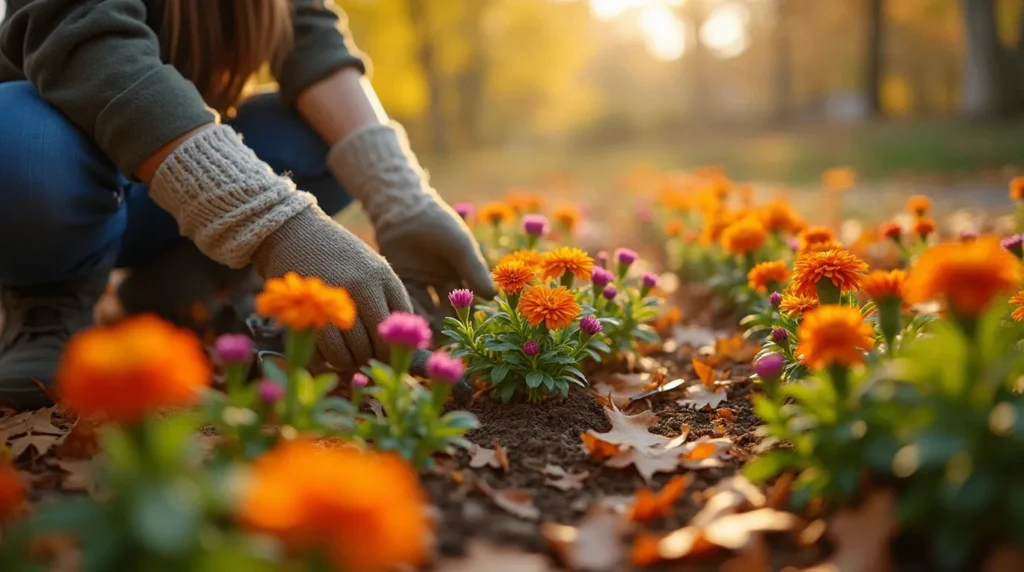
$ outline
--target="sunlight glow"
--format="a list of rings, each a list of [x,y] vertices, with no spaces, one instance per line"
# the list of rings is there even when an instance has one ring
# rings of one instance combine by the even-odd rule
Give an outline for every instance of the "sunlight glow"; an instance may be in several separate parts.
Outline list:
[[[749,45],[748,25],[750,14],[746,7],[740,4],[730,3],[716,8],[709,16],[699,30],[699,35],[701,42],[720,58],[733,58],[743,53]]]
[[[651,55],[660,60],[669,61],[680,58],[686,50],[686,31],[683,24],[668,6],[655,4],[644,7],[639,17],[639,26],[644,36],[646,46]]]
[[[648,3],[648,0],[590,0],[590,5],[591,11],[596,18],[607,21],[616,18],[632,8],[640,7]]]

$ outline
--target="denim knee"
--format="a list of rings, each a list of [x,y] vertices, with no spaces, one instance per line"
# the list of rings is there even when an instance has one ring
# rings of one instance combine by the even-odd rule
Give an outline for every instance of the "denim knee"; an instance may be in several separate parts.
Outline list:
[[[62,281],[88,273],[100,266],[112,264],[125,224],[117,169],[87,135],[41,98],[28,82],[0,82],[0,157],[0,283],[11,285],[28,285]]]
[[[239,132],[248,146],[277,173],[289,175],[300,189],[314,194],[323,210],[332,215],[340,211],[352,202],[351,197],[333,177],[325,163],[330,148],[319,134],[295,109],[285,106],[276,91],[253,96],[244,101],[238,108],[237,115],[226,122]]]

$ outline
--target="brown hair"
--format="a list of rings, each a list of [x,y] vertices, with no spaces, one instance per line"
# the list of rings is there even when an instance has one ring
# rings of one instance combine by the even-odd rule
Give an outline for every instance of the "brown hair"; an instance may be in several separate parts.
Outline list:
[[[277,65],[293,40],[289,0],[164,0],[164,9],[160,34],[162,57],[196,85],[208,105],[222,113],[226,113],[239,102],[250,79],[266,64]]]

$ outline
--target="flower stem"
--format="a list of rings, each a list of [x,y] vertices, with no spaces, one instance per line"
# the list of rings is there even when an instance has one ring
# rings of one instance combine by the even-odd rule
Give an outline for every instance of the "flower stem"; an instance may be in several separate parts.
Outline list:
[[[298,420],[299,410],[299,374],[308,364],[315,349],[316,330],[309,330],[297,331],[289,329],[285,336],[285,352],[287,368],[287,382],[285,401],[284,424],[294,426]]]

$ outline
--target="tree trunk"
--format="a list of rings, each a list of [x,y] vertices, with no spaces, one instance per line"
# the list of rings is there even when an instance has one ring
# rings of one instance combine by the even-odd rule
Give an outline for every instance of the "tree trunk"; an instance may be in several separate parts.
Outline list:
[[[868,116],[872,118],[880,117],[883,112],[881,98],[881,88],[883,72],[884,42],[884,0],[867,0],[866,37],[866,45],[864,75],[864,93]]]
[[[962,0],[965,30],[966,31],[963,96],[963,112],[970,117],[979,118],[990,118],[998,116],[1006,111],[1005,106],[1004,82],[1001,76],[1001,63],[1003,59],[997,35],[995,16],[994,0]]]
[[[445,155],[448,151],[448,141],[443,97],[444,93],[441,76],[437,68],[434,55],[434,40],[431,36],[430,28],[427,18],[427,0],[408,0],[408,9],[413,26],[418,32],[418,42],[417,57],[426,79],[428,91],[428,127],[431,143],[431,151],[437,155]]]
[[[790,40],[791,22],[789,11],[790,0],[775,0],[775,28],[773,33],[775,53],[774,58],[775,69],[774,74],[775,108],[774,113],[776,121],[780,123],[785,123],[789,121],[793,112],[791,103],[792,85],[792,64]]]
[[[459,117],[460,124],[469,145],[474,146],[483,140],[482,119],[481,114],[484,106],[485,90],[485,83],[487,75],[488,57],[484,43],[482,28],[482,22],[491,3],[491,0],[472,0],[467,7],[469,11],[466,21],[466,36],[471,54],[471,60],[466,69],[460,74],[459,83],[460,96]]]

